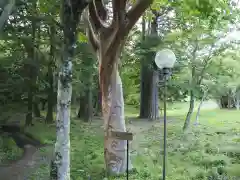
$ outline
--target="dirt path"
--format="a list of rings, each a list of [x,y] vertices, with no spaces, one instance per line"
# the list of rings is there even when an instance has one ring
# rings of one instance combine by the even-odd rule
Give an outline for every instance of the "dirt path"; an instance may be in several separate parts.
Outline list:
[[[21,159],[17,161],[12,163],[11,165],[1,166],[0,169],[0,174],[1,180],[30,180],[31,178],[31,174],[35,172],[40,166],[49,166],[52,157],[53,151],[53,146],[49,146],[41,148],[38,149],[30,145],[26,145],[24,149],[24,153]],[[35,177],[34,180],[38,180],[38,177]],[[42,180],[46,179],[46,177],[43,179]]]

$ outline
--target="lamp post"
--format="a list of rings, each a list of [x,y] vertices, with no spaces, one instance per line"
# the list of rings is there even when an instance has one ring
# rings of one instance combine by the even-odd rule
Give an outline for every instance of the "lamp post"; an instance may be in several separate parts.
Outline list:
[[[169,49],[164,49],[157,52],[155,58],[155,62],[157,66],[160,70],[162,70],[163,75],[164,99],[163,98],[164,104],[164,148],[163,161],[163,165],[162,180],[165,180],[166,178],[166,154],[167,156],[166,148],[167,144],[166,137],[166,130],[167,132],[166,125],[166,100],[167,88],[166,83],[168,79],[171,75],[171,70],[173,67],[176,60],[175,54]]]

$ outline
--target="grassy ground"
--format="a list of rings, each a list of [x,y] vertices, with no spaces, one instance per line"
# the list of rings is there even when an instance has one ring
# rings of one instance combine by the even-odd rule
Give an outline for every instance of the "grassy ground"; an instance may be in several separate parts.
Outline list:
[[[186,109],[176,110],[169,111],[168,136],[168,151],[167,174],[167,179],[172,180],[240,180],[240,111],[216,110],[202,111],[200,118],[200,125],[196,126],[192,125],[191,130],[185,133],[181,130],[186,111]],[[73,180],[86,180],[90,175],[93,180],[102,180],[105,176],[104,170],[103,147],[103,132],[101,127],[102,123],[101,120],[94,120],[91,125],[81,121],[72,117],[71,128],[71,176]],[[162,134],[163,127],[162,123],[156,122],[151,122],[140,120],[133,120],[132,124],[128,124],[128,129],[135,134],[134,139],[131,145],[132,157],[133,166],[137,169],[131,174],[130,179],[139,180],[155,180],[160,179],[162,170]],[[27,130],[46,143],[54,142],[55,136],[55,126],[47,126],[39,123],[39,124]],[[138,111],[130,107],[126,107],[126,116],[129,118],[137,115]],[[47,167],[42,166],[35,174],[34,178],[47,172]],[[111,179],[127,179],[123,176],[121,177],[109,178]]]

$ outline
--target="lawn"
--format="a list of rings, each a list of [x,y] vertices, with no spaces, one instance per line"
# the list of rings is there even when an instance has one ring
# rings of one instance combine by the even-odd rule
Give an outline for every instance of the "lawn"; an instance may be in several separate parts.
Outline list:
[[[184,134],[182,131],[183,120],[185,116],[186,110],[178,110],[177,114],[171,110],[168,117],[168,145],[167,180],[240,180],[240,111],[229,110],[210,110],[201,112],[200,121],[200,125],[196,126],[192,125],[190,130]],[[71,176],[73,180],[86,180],[90,175],[92,180],[102,180],[105,176],[104,169],[103,146],[103,129],[99,128],[102,124],[101,120],[95,120],[91,123],[83,123],[81,120],[75,119],[73,114],[71,125]],[[128,129],[134,133],[134,140],[131,144],[131,157],[135,170],[131,174],[129,179],[140,180],[156,180],[160,179],[162,171],[162,134],[163,127],[162,122],[150,122],[146,120],[138,120],[134,119],[131,124],[127,125]],[[39,124],[27,130],[32,133],[42,141],[46,143],[54,142],[55,136],[55,126],[46,127],[46,125],[39,123]],[[126,107],[126,115],[128,119],[136,115],[138,111],[131,107]],[[38,174],[48,174],[47,167],[42,167],[35,173],[34,178]],[[108,178],[121,180],[126,178],[122,176],[120,177],[114,177]]]

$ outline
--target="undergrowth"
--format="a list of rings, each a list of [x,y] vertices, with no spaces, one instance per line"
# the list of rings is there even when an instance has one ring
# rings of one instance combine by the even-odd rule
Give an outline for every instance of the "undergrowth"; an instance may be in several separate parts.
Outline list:
[[[173,121],[168,123],[168,136],[167,179],[172,180],[240,180],[240,120],[238,119],[240,111],[213,110],[215,111],[205,111],[201,113],[200,120],[200,125],[196,126],[193,125],[189,131],[185,133],[181,131],[184,116],[179,116]],[[91,180],[100,180],[106,177],[104,161],[103,144],[103,129],[101,128],[102,122],[98,120],[94,120],[91,125],[88,123],[84,123],[80,120],[72,118],[71,127],[71,180],[85,180],[91,177]],[[163,131],[162,124],[156,123],[156,125],[147,130],[143,128],[141,135],[136,135],[135,139],[137,142],[137,153],[130,155],[135,169],[131,173],[129,179],[140,180],[154,180],[161,179],[162,167],[163,141],[162,134]],[[40,123],[27,130],[33,134],[44,142],[54,142],[55,138],[55,127]],[[121,180],[126,179],[125,175],[115,177],[109,177],[109,179],[116,180]],[[46,166],[40,168],[36,174],[44,173]]]

